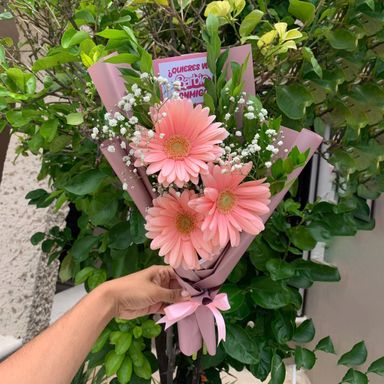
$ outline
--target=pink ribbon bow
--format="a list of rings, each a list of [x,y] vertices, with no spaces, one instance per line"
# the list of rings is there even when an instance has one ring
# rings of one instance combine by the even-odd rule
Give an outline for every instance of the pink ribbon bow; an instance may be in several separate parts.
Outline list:
[[[173,304],[168,306],[164,310],[166,315],[160,319],[157,323],[165,323],[165,330],[176,323],[188,318],[188,317],[197,315],[199,311],[201,312],[197,322],[201,332],[200,332],[208,348],[210,354],[213,348],[210,335],[211,336],[215,332],[210,332],[209,328],[211,323],[207,317],[211,313],[216,321],[216,325],[218,331],[217,346],[221,340],[225,341],[226,337],[226,328],[224,319],[220,311],[225,311],[231,309],[226,292],[218,294],[212,299],[205,297],[192,298],[190,301]],[[205,304],[204,301],[209,301],[209,303]],[[209,310],[203,310],[204,308]]]

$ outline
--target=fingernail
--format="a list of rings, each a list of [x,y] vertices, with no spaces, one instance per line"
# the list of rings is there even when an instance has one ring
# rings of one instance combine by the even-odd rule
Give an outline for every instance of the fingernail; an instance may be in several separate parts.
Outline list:
[[[181,296],[185,298],[190,296],[190,293],[188,291],[184,290],[182,290],[181,295]]]

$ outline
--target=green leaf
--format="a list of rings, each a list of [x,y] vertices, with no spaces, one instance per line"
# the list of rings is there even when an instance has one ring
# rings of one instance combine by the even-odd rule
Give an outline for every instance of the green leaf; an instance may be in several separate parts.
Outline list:
[[[93,235],[90,235],[83,237],[76,240],[73,245],[70,251],[70,252],[73,257],[75,261],[79,262],[83,261],[87,259],[91,249],[98,243],[98,237],[92,236]]]
[[[92,169],[78,174],[70,180],[68,184],[63,188],[68,192],[78,195],[83,196],[94,192],[97,190],[101,183],[107,176],[96,169]]]
[[[108,353],[105,359],[104,364],[106,371],[107,376],[111,376],[115,374],[121,366],[125,356],[117,354],[114,350]]]
[[[348,352],[342,355],[338,361],[338,365],[353,366],[357,366],[362,364],[366,361],[367,357],[367,350],[364,341],[361,341],[353,346],[353,348]]]
[[[275,309],[283,307],[290,303],[291,295],[288,289],[280,282],[274,281],[267,277],[257,277],[252,281],[250,295],[254,302],[264,308],[269,309]]]
[[[325,35],[328,40],[330,44],[334,49],[352,51],[356,49],[357,43],[357,39],[356,35],[352,32],[348,30],[344,29],[339,29],[327,32]]]
[[[13,19],[13,16],[11,12],[8,11],[0,13],[0,21],[5,20],[9,20]]]
[[[345,375],[342,380],[342,383],[359,384],[368,384],[368,380],[367,376],[363,373],[354,369],[350,368]]]
[[[142,328],[140,326],[136,326],[134,327],[132,332],[135,339],[137,339],[141,337],[142,335]]]
[[[74,112],[76,113],[71,113],[66,116],[66,120],[68,125],[79,125],[83,123],[84,121],[83,114],[79,112]]]
[[[82,269],[76,274],[75,279],[75,283],[76,285],[84,283],[92,274],[94,272],[95,268],[89,266]]]
[[[250,372],[257,378],[262,381],[266,380],[271,370],[272,358],[272,352],[270,347],[264,346],[260,348],[260,359],[259,363],[250,365],[249,368]]]
[[[78,60],[76,55],[71,54],[67,52],[61,52],[48,56],[44,57],[35,61],[32,67],[32,70],[36,72],[43,70],[49,69],[69,62],[74,62]]]
[[[239,308],[244,302],[245,298],[244,291],[235,284],[226,284],[222,287],[221,291],[226,293],[228,296],[229,302],[231,307],[226,313],[236,312]]]
[[[134,373],[139,377],[143,379],[149,380],[150,379],[152,375],[152,370],[149,362],[144,356],[143,363],[141,366],[134,365],[133,370],[134,368]]]
[[[89,36],[87,32],[81,30],[77,31],[74,29],[67,29],[69,30],[65,31],[63,35],[61,40],[61,44],[63,48],[68,48],[74,45],[80,44],[83,40],[87,39]]]
[[[297,274],[302,274],[309,278],[310,280],[315,281],[326,281],[331,282],[340,281],[340,275],[337,268],[332,266],[311,261],[302,259],[296,259],[290,264],[295,267]]]
[[[260,21],[262,18],[264,14],[265,13],[259,10],[253,10],[245,17],[241,23],[239,30],[239,32],[241,37],[245,37],[251,34],[254,29]]]
[[[303,322],[295,331],[293,338],[294,341],[298,343],[308,343],[313,340],[313,339],[315,335],[315,330],[313,322],[311,319],[308,319]]]
[[[278,354],[274,354],[272,360],[271,375],[271,379],[268,384],[283,384],[285,379],[286,371],[284,363],[281,358]]]
[[[315,349],[315,350],[322,351],[328,353],[334,354],[336,353],[335,350],[333,343],[329,335],[319,341],[316,346]]]
[[[103,331],[96,341],[93,347],[91,352],[94,353],[101,351],[104,346],[109,338],[111,331],[107,328],[103,330]]]
[[[292,243],[298,248],[304,250],[311,250],[315,247],[316,243],[316,241],[312,236],[309,230],[305,227],[301,225],[289,229],[287,233]]]
[[[308,370],[312,369],[315,364],[316,360],[316,356],[315,356],[314,352],[311,351],[305,348],[304,348],[297,346],[295,352],[295,363],[297,367],[297,369],[299,369],[303,368]]]
[[[53,153],[57,153],[61,151],[68,145],[72,142],[72,137],[68,135],[61,135],[56,137],[55,137],[49,146],[49,151]]]
[[[92,290],[98,286],[106,281],[107,277],[106,271],[103,269],[96,269],[98,270],[94,270],[93,274],[89,277],[87,283],[89,288]]]
[[[57,133],[58,126],[59,124],[59,120],[57,119],[52,119],[43,123],[40,128],[39,132],[42,137],[49,143],[54,139]]]
[[[272,280],[276,281],[279,280],[286,279],[291,277],[294,276],[295,272],[295,268],[285,261],[281,259],[270,259],[272,260],[268,260],[266,264],[266,268],[269,272]]]
[[[71,254],[67,254],[64,258],[60,265],[59,276],[61,282],[65,282],[72,278],[73,274],[74,266],[73,258]]]
[[[134,208],[131,213],[131,215],[129,219],[130,228],[130,232],[132,241],[136,244],[143,244],[146,239],[145,232],[146,234],[145,225],[145,220],[144,218],[138,210],[138,209]]]
[[[117,376],[120,384],[126,384],[130,382],[131,380],[132,375],[133,371],[133,366],[131,358],[128,356],[126,356],[117,372]]]
[[[158,323],[157,325],[153,320],[147,319],[149,320],[144,321],[141,326],[142,332],[143,337],[151,339],[157,337],[161,332],[161,327]]]
[[[125,249],[129,247],[132,243],[131,235],[130,226],[129,222],[122,222],[117,224],[109,230],[110,242],[109,247],[115,249]]]
[[[227,336],[226,340],[223,345],[225,350],[229,356],[245,364],[257,364],[259,360],[259,350],[258,346],[256,342],[244,329],[239,326],[231,324],[227,326]]]
[[[30,240],[32,244],[33,245],[35,246],[41,242],[45,237],[45,233],[41,232],[37,232],[32,236]]]
[[[126,32],[124,30],[114,29],[106,29],[102,31],[97,33],[96,35],[103,37],[107,39],[127,39],[128,41],[128,36]]]
[[[276,87],[276,101],[278,106],[283,113],[291,119],[294,120],[302,119],[305,114],[306,108],[312,104],[313,102],[312,96],[305,86],[298,84],[294,84],[290,85],[285,85]]]
[[[322,78],[323,74],[322,68],[320,66],[317,60],[312,51],[309,47],[304,47],[302,48],[303,58],[310,63],[314,71],[318,76],[318,77]]]
[[[322,136],[324,136],[326,127],[326,125],[325,123],[321,118],[317,117],[314,120],[314,126],[315,132]]]
[[[109,193],[99,193],[101,194],[96,194],[90,203],[88,212],[89,216],[89,220],[95,225],[110,225],[116,217],[118,209],[118,202],[117,198]]]
[[[281,344],[284,344],[291,340],[294,332],[294,315],[292,316],[287,312],[279,310],[274,313],[274,318],[271,325],[273,333],[275,337],[277,342]]]
[[[124,63],[125,64],[132,64],[136,62],[140,59],[140,57],[136,55],[127,53],[121,53],[123,54],[116,55],[109,58],[104,61],[104,62],[116,64]]]
[[[132,341],[132,336],[133,336],[131,332],[125,332],[121,334],[115,345],[115,350],[117,354],[124,354],[127,352],[131,345]]]
[[[370,364],[370,365],[367,372],[372,373],[374,373],[381,376],[384,376],[384,357],[381,357]]]
[[[304,1],[296,0],[290,0],[289,2],[290,4],[288,10],[288,12],[305,23],[305,24],[309,24],[313,21],[315,14],[316,9],[314,5],[312,3]]]

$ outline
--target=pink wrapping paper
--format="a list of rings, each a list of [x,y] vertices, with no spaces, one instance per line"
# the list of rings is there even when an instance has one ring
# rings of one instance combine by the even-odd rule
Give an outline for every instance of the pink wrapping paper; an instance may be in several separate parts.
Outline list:
[[[176,270],[180,283],[191,295],[199,305],[194,305],[194,312],[178,321],[179,344],[181,352],[187,355],[191,355],[199,350],[204,342],[210,355],[215,355],[216,348],[215,316],[209,308],[209,304],[214,302],[219,289],[254,239],[254,236],[243,232],[241,236],[240,245],[236,247],[227,246],[215,260],[202,262],[202,269],[189,271],[180,268]],[[128,155],[127,151],[120,146],[121,138],[116,138],[102,143],[101,150],[104,155],[123,184],[127,184],[127,191],[142,214],[146,214],[146,208],[152,206],[152,199],[156,197],[144,169],[140,168],[134,174],[134,168],[125,164],[122,158]],[[108,111],[114,111],[116,105],[125,92],[124,82],[119,73],[116,64],[98,63],[88,70]],[[311,150],[307,159],[308,162],[322,141],[320,136],[304,128],[301,133],[287,128],[283,128],[284,140],[284,145],[278,157],[284,157],[284,148],[290,150],[296,145],[300,151]],[[301,167],[293,171],[288,177],[286,187],[271,199],[269,214],[263,216],[263,221],[266,222],[274,210],[283,199],[293,181],[298,177],[304,167]],[[253,79],[252,68],[247,68],[245,85],[253,86],[254,82],[248,80]],[[246,59],[236,55],[236,50],[230,59],[241,63]],[[112,144],[115,148],[115,152],[110,152],[107,148]],[[237,49],[241,54],[246,56],[246,49]],[[254,95],[254,87],[249,93]]]

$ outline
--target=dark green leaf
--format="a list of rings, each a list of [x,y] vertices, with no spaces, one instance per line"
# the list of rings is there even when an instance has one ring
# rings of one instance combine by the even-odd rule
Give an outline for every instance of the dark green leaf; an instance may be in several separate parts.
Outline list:
[[[63,188],[68,192],[81,196],[95,192],[102,182],[107,176],[96,169],[92,169],[78,174],[70,180],[68,184]]]
[[[353,346],[353,348],[348,352],[342,355],[340,359],[338,361],[338,365],[353,366],[357,366],[362,364],[366,361],[367,357],[367,350],[364,341],[361,341]]]
[[[294,276],[295,272],[295,268],[285,261],[281,259],[269,259],[266,264],[266,268],[269,272],[272,280],[276,281],[279,280],[286,279]]]
[[[333,31],[329,31],[329,32],[325,34],[331,46],[336,49],[341,50],[354,51],[357,45],[357,39],[356,35],[352,32],[348,30],[344,29],[338,29]]]
[[[110,238],[110,242],[109,247],[114,249],[118,249],[122,250],[128,248],[132,243],[131,235],[130,226],[129,222],[121,222],[116,225],[110,229],[109,234]]]
[[[374,373],[381,376],[384,376],[384,357],[381,357],[370,364],[370,365],[367,372]]]
[[[275,309],[283,307],[290,303],[291,299],[290,291],[280,282],[274,281],[267,277],[258,277],[253,280],[250,287],[251,287],[250,295],[254,302],[264,308],[269,309]]]
[[[271,381],[270,379],[269,384],[283,384],[285,379],[286,371],[285,366],[280,356],[276,354],[274,354],[272,360],[271,377]]]
[[[313,322],[311,319],[308,319],[303,322],[296,330],[293,337],[293,340],[298,343],[308,343],[313,340],[313,339],[315,335],[315,330]]]
[[[41,232],[37,232],[32,236],[30,240],[32,244],[34,246],[41,242],[45,237],[45,233]]]
[[[299,369],[303,368],[308,370],[312,369],[315,364],[316,360],[316,358],[315,354],[311,351],[305,348],[300,347],[296,347],[295,354],[295,363],[297,367],[297,369]]]
[[[73,245],[70,251],[70,252],[73,257],[75,261],[79,262],[83,261],[87,259],[91,250],[98,242],[98,237],[92,236],[93,235],[90,235],[83,237],[76,240]]]
[[[363,373],[354,369],[350,368],[342,380],[342,383],[359,384],[368,384],[368,380],[367,376]]]
[[[316,346],[315,349],[315,350],[322,351],[328,353],[334,354],[336,353],[335,350],[333,343],[330,337],[328,336],[319,341]]]
[[[227,337],[225,343],[223,344],[224,348],[228,355],[237,360],[245,364],[257,364],[259,360],[259,349],[257,344],[255,340],[251,337],[248,334],[244,329],[239,326],[235,325],[227,325]]]
[[[311,94],[304,85],[297,84],[288,85],[278,86],[276,89],[276,101],[278,106],[283,113],[291,119],[294,120],[302,119],[305,115],[306,109],[309,106],[313,103],[313,99]]]

